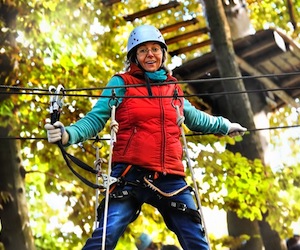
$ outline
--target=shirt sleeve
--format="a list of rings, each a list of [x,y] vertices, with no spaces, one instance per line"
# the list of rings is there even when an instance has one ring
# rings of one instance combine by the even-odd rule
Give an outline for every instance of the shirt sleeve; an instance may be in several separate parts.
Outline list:
[[[205,134],[209,133],[222,134],[228,134],[231,122],[227,119],[221,116],[213,116],[195,108],[187,99],[184,99],[184,107],[185,125],[191,130],[197,132],[201,132]]]
[[[65,128],[69,135],[69,140],[68,145],[69,145],[84,141],[93,137],[97,135],[104,127],[106,123],[109,119],[111,115],[111,108],[109,104],[110,100],[110,96],[112,95],[112,89],[114,89],[116,96],[118,100],[118,104],[120,104],[125,93],[124,82],[122,78],[114,75],[108,83],[106,87],[103,91],[100,97],[92,109],[82,118],[75,123]],[[115,103],[110,103],[112,105]]]

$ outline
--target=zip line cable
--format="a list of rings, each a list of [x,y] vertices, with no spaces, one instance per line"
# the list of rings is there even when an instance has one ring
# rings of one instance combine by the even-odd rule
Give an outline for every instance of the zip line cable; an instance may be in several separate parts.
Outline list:
[[[164,82],[161,84],[187,84],[196,83],[217,82],[221,81],[230,80],[250,79],[267,78],[280,77],[289,76],[300,75],[300,71],[297,71],[293,72],[284,73],[276,74],[267,74],[252,76],[229,77],[227,77],[204,78],[193,80],[180,80],[176,81]],[[117,88],[124,88],[124,86],[110,87],[105,86],[107,87],[101,87],[83,88],[69,89],[65,89],[66,92],[72,91],[76,91],[76,92],[80,91],[99,90]],[[48,92],[48,89],[32,88],[23,88],[16,86],[12,86],[0,85],[0,89],[2,87],[14,89],[19,89],[31,91],[43,91]],[[131,84],[130,87],[139,87],[144,86],[144,84]]]
[[[269,127],[261,128],[247,129],[247,131],[245,132],[245,136],[246,135],[251,132],[254,132],[266,130],[270,130],[285,129],[298,128],[300,127],[300,123],[299,125],[293,125],[281,126]],[[47,140],[47,137],[15,137],[11,136],[9,137],[0,137],[0,140],[5,140],[3,139],[12,140]],[[184,136],[197,136],[214,135],[212,134],[193,133],[191,134],[187,134]],[[96,140],[102,141],[108,141],[111,139],[107,138],[99,138]],[[87,139],[90,140],[95,140],[94,138],[90,138],[92,139]]]
[[[272,92],[290,90],[295,90],[300,89],[300,85],[299,87],[283,87],[281,88],[263,89],[248,90],[242,91],[227,91],[208,93],[190,94],[182,95],[178,95],[178,97],[185,97],[183,98],[194,97],[210,96],[219,95],[227,95],[238,94],[251,93],[268,92]],[[30,92],[32,93],[24,92],[18,92],[0,91],[0,94],[4,94],[11,95],[15,94],[18,95],[39,95],[51,96],[54,94],[50,93],[42,93]],[[112,96],[99,95],[77,94],[70,94],[64,93],[66,94],[57,94],[60,96],[81,97],[100,98],[109,98]],[[116,96],[116,98],[172,98],[172,96]],[[108,87],[106,88],[113,89],[115,88],[114,87]],[[9,86],[5,86],[5,88],[9,89],[10,87]],[[3,88],[3,85],[0,85],[0,89]],[[144,86],[146,85],[139,85],[139,87]],[[43,91],[45,90],[41,90],[39,91]],[[118,86],[115,87],[118,88]]]
[[[174,82],[165,82],[159,83],[159,85],[176,84],[185,84],[204,83],[234,80],[246,79],[270,78],[287,76],[300,75],[300,70],[299,72],[294,72],[278,74],[269,74],[253,76],[229,77],[209,78],[193,80],[182,80]],[[52,95],[52,93],[49,93],[48,89],[21,87],[16,86],[0,85],[0,89],[5,89],[10,91],[0,91],[0,94],[27,94]],[[110,89],[125,88],[138,87],[142,87],[146,84],[132,84],[130,85],[118,86],[114,86],[110,87],[110,86],[90,88],[66,89],[65,90],[65,96],[69,96],[92,97],[99,97],[99,95],[73,94],[67,94],[66,92],[75,92],[88,91]],[[252,90],[229,92],[206,93],[190,95],[188,96],[210,95],[231,94],[235,94],[257,92],[277,91],[286,90],[292,90],[299,89],[300,87],[284,87],[280,88],[268,89]],[[25,92],[14,92],[10,90],[27,91],[32,91],[31,93]],[[44,93],[36,93],[36,91],[41,92],[46,92]],[[107,97],[106,95],[101,97]]]
[[[292,72],[288,73],[274,74],[269,74],[254,76],[229,77],[200,79],[196,80],[191,80],[171,82],[164,82],[157,84],[152,84],[155,85],[180,84],[186,84],[206,82],[213,82],[227,80],[249,79],[264,78],[279,77],[296,75],[300,75],[300,72]],[[299,87],[286,87],[267,89],[259,89],[240,91],[226,91],[210,93],[189,94],[178,96],[183,98],[194,97],[210,96],[217,95],[224,95],[241,94],[248,93],[271,92],[289,90],[293,90],[300,89],[300,85]],[[54,93],[49,93],[48,89],[21,87],[16,86],[0,85],[0,90],[3,89],[10,90],[8,91],[0,91],[0,95],[1,94],[6,94],[13,95],[11,94],[24,95],[43,95],[50,96]],[[131,84],[133,85],[115,86],[110,87],[108,86],[104,87],[88,88],[68,89],[64,89],[64,94],[55,94],[57,95],[75,97],[81,97],[110,98],[111,96],[98,95],[78,94],[69,94],[65,92],[73,92],[88,91],[110,89],[120,88],[143,87],[146,85],[144,84]],[[300,125],[294,125],[290,126],[282,126],[274,127],[260,128],[248,129],[247,132],[252,132],[264,130],[284,129],[291,128],[299,127]],[[48,140],[44,137],[0,137],[0,139],[28,140]],[[114,96],[117,98],[172,98],[172,96]],[[203,134],[199,133],[193,134],[188,134],[185,136],[198,136]],[[16,92],[19,91],[31,91],[30,93],[26,92]],[[17,91],[10,91],[15,89]]]

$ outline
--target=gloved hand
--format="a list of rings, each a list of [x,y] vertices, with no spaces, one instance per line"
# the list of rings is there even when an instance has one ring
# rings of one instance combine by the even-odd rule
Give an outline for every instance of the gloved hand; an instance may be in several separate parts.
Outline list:
[[[243,128],[239,123],[231,123],[230,128],[228,134],[228,135],[232,137],[240,135],[242,136],[247,130],[244,126]]]
[[[52,125],[53,124],[45,124],[44,128],[47,130],[47,134],[48,142],[52,143],[56,143],[57,141],[61,140],[63,145],[67,144],[69,140],[69,135],[65,130],[64,126],[59,120]]]

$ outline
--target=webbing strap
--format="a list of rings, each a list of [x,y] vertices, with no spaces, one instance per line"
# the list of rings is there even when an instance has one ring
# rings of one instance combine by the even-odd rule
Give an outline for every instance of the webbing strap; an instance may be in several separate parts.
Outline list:
[[[179,211],[184,212],[191,216],[194,221],[200,224],[202,224],[201,216],[198,210],[196,210],[186,207],[188,206],[184,203],[175,201],[171,201],[169,204],[171,208],[175,209]]]
[[[70,160],[74,163],[81,168],[94,174],[98,174],[98,171],[94,169],[88,165],[72,155],[68,153],[67,153],[62,144],[60,140],[57,144],[59,147],[65,161],[67,165],[73,174],[78,178],[85,184],[94,189],[104,189],[106,188],[102,185],[99,185],[92,182],[88,180],[79,174],[72,166],[70,162]]]
[[[128,165],[124,170],[118,179],[120,180],[120,177],[124,177],[129,171],[132,167],[132,165]],[[114,185],[114,186],[111,187],[109,191],[111,194],[115,188],[116,188],[117,184],[116,182]]]

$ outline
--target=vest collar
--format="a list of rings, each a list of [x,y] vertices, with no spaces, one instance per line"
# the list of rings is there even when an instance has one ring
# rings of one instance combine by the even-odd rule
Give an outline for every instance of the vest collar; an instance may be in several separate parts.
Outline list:
[[[149,79],[154,82],[162,82],[167,80],[168,76],[165,70],[163,69],[157,70],[159,71],[151,72],[146,72],[144,71],[135,64],[133,63],[131,63],[130,68],[128,72],[131,75],[140,79],[142,78],[145,79],[145,75],[143,74],[146,74]]]

